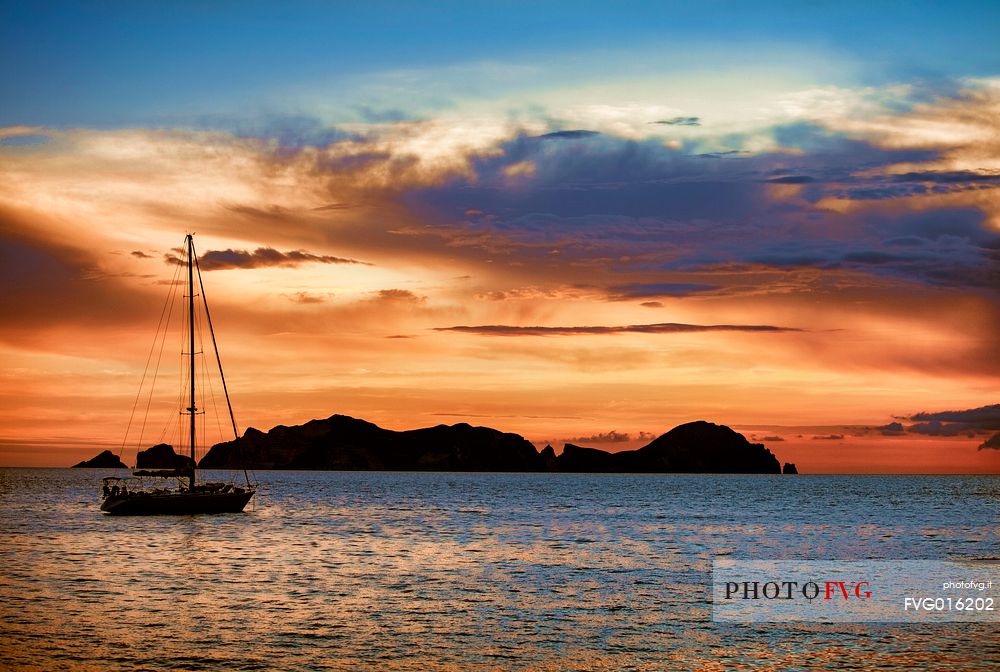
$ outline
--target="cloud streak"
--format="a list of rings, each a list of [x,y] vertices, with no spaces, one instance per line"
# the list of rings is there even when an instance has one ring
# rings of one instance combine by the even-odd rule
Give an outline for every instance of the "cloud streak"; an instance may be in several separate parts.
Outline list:
[[[605,335],[627,333],[658,334],[671,334],[713,332],[781,333],[803,331],[797,328],[766,325],[704,325],[673,323],[656,323],[621,326],[526,326],[492,325],[437,327],[436,331],[467,333],[490,336],[561,336],[584,335]]]
[[[955,436],[966,435],[971,437],[984,432],[1000,429],[1000,403],[972,409],[939,411],[935,412],[920,412],[912,415],[910,419],[917,422],[907,427],[907,432],[932,436]],[[979,447],[995,448],[987,441]]]
[[[994,404],[973,409],[959,410],[951,410],[932,412],[918,412],[912,416],[912,420],[923,421],[934,421],[960,424],[988,429],[1000,429],[1000,404]]]
[[[660,125],[677,126],[700,126],[701,122],[700,118],[695,116],[678,116],[665,120],[659,120],[651,123]]]
[[[350,264],[371,265],[354,259],[325,255],[319,255],[301,250],[283,252],[267,247],[259,247],[253,251],[232,249],[207,251],[199,255],[199,264],[201,269],[206,271],[219,270],[264,268],[269,267],[293,267],[308,263],[333,264]],[[183,263],[184,259],[174,254],[167,254],[164,259],[169,263]]]
[[[642,431],[635,433],[621,432],[614,430],[606,432],[599,432],[591,435],[567,438],[563,440],[565,443],[582,444],[605,444],[624,443],[632,441],[651,441],[656,438],[656,434],[648,432]]]

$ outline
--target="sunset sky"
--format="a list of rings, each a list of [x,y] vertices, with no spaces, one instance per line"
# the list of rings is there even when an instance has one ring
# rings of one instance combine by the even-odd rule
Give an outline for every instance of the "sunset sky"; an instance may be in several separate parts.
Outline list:
[[[571,442],[612,450],[637,447],[681,422],[703,419],[733,426],[805,472],[1000,472],[1000,3],[895,2],[503,2],[219,2],[0,3],[0,465],[64,466],[120,446],[173,271],[173,251],[194,231],[239,424],[264,429],[342,412],[395,430],[466,421],[522,434],[538,444]]]

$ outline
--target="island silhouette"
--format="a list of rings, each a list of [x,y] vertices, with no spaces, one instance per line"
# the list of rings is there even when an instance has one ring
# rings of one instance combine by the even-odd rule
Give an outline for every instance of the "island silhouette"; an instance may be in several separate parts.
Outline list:
[[[112,468],[128,468],[115,453],[109,450],[105,450],[89,460],[82,461],[74,465],[73,468],[101,468],[105,469]]]
[[[521,435],[464,423],[401,431],[387,430],[367,421],[343,415],[335,415],[296,426],[277,426],[266,432],[250,428],[237,440],[215,444],[197,465],[203,469],[246,468],[285,470],[357,470],[616,473],[720,473],[765,474],[797,473],[794,465],[786,463],[783,469],[776,456],[761,443],[753,443],[727,426],[701,420],[679,425],[639,449],[613,452],[567,443],[559,456],[550,445],[540,450]],[[188,458],[176,455],[170,445],[160,444],[140,453],[142,468],[177,468]],[[104,466],[93,461],[106,457],[102,456],[75,466]]]

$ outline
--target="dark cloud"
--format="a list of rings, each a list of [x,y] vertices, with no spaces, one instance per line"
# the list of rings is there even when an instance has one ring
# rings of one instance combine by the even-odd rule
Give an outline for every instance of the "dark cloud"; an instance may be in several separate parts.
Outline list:
[[[996,184],[993,177],[971,172],[894,174],[896,164],[936,160],[934,151],[885,149],[814,126],[801,124],[775,129],[783,144],[802,152],[746,155],[731,161],[702,161],[695,144],[674,150],[655,140],[628,140],[609,135],[588,135],[585,143],[539,143],[539,136],[520,136],[501,145],[502,155],[473,158],[475,181],[460,179],[408,193],[404,202],[432,220],[451,223],[432,227],[448,246],[488,255],[509,254],[528,264],[558,248],[563,269],[572,263],[595,263],[610,271],[681,271],[721,275],[735,264],[747,264],[779,270],[812,269],[866,273],[904,283],[920,283],[928,286],[985,289],[1000,286],[1000,234],[990,229],[979,207],[932,207],[916,210],[878,206],[844,213],[814,207],[822,199],[847,197],[846,191],[857,189],[927,189],[966,182],[986,186]],[[520,162],[532,162],[534,174],[511,190],[504,168]],[[774,183],[800,188],[796,196],[774,197]],[[665,296],[693,293],[682,279]],[[633,291],[623,283],[607,283],[621,295]],[[553,138],[581,137],[576,131],[554,131]],[[703,274],[695,284],[713,285],[714,279]],[[737,156],[726,152],[709,152],[715,158]],[[718,293],[725,293],[727,280],[721,279]],[[470,210],[491,215],[469,218]]]
[[[909,418],[916,422],[908,427],[907,431],[912,433],[935,436],[957,436],[962,435],[973,436],[986,432],[1000,429],[1000,404],[995,404],[972,409],[929,412],[920,412],[913,415]]]
[[[575,437],[565,439],[565,442],[577,444],[598,443],[621,443],[630,441],[632,438],[632,434],[610,430],[612,431],[594,434],[589,436]]]
[[[287,295],[288,298],[295,303],[302,304],[316,304],[325,303],[328,299],[332,297],[332,294],[327,294],[323,295],[302,291]]]
[[[717,289],[714,285],[691,283],[633,283],[609,287],[609,297],[615,300],[627,300],[631,299],[687,296]]]
[[[978,450],[989,449],[993,449],[1000,450],[1000,432],[992,436],[981,444],[978,448]]]
[[[289,209],[278,206],[272,206],[267,208],[263,208],[239,204],[230,204],[224,207],[229,211],[250,218],[260,220],[264,220],[276,223],[282,223],[295,216]]]
[[[372,218],[372,225],[326,231],[326,249],[361,249],[362,244],[454,259],[517,270],[517,284],[544,287],[586,284],[607,290],[609,298],[637,299],[653,309],[660,297],[778,295],[835,289],[844,285],[881,287],[971,289],[998,305],[996,287],[1000,286],[1000,238],[978,208],[937,207],[932,203],[918,211],[892,203],[864,203],[846,212],[816,206],[819,201],[850,196],[850,190],[995,186],[993,179],[971,172],[936,173],[914,169],[900,175],[895,166],[939,159],[937,151],[888,149],[845,137],[827,128],[801,124],[774,129],[779,143],[798,152],[732,154],[688,140],[678,148],[665,147],[661,140],[630,140],[586,130],[557,130],[542,136],[523,134],[502,143],[496,152],[470,158],[471,176],[453,175],[413,189],[411,181],[393,193],[398,210]],[[371,151],[345,156],[321,152],[313,169],[334,183],[360,169],[393,175],[411,170],[415,160],[372,146]],[[243,209],[240,214],[272,227],[309,214],[271,208]],[[365,204],[378,200],[364,191],[332,192],[329,200]],[[535,171],[512,188],[504,168],[529,161]],[[735,137],[725,143],[738,153],[743,141]],[[698,153],[729,160],[705,161]],[[376,221],[393,222],[382,230]]]
[[[992,257],[993,244],[1000,244],[1000,236],[987,229],[983,212],[970,208],[948,208],[928,212],[889,214],[880,212],[857,216],[855,226],[859,226],[860,235],[849,241],[836,241],[805,237],[799,240],[762,242],[757,252],[748,254],[745,259],[751,263],[778,268],[810,268],[860,271],[881,276],[918,282],[928,285],[964,288],[994,288],[1000,284],[1000,260]]]
[[[783,437],[775,435],[773,436],[765,436],[762,440],[766,442],[782,442],[786,440]]]
[[[589,130],[581,130],[564,130],[556,131],[537,136],[534,137],[537,139],[584,139],[600,135],[598,132]]]
[[[851,176],[855,170],[890,165],[897,163],[917,163],[935,160],[939,156],[937,151],[924,149],[895,149],[881,147],[862,140],[857,140],[835,132],[824,126],[808,122],[796,122],[776,127],[772,131],[776,141],[785,149],[799,150],[800,161],[784,161],[780,167],[789,174],[798,167],[819,168],[827,179],[838,176]],[[809,174],[817,174],[814,170],[810,170]]]
[[[829,435],[824,435],[812,436],[813,440],[823,440],[836,441],[844,439],[844,435],[840,434],[831,434]]]
[[[747,261],[753,264],[781,268],[813,267],[828,268],[835,268],[835,262],[824,255],[812,253],[807,253],[794,249],[794,246],[788,246],[787,251],[776,249],[770,252],[749,257]]]
[[[375,299],[379,301],[399,302],[408,303],[425,303],[426,297],[419,296],[409,290],[401,289],[384,289],[377,292]]]
[[[895,421],[876,428],[882,435],[891,436],[897,436],[905,434],[905,429],[902,423]]]
[[[926,422],[916,423],[908,427],[908,431],[911,433],[933,436],[955,436],[972,433],[972,430],[967,426],[961,423],[944,423],[939,420],[931,420]]]
[[[260,247],[253,251],[228,249],[207,251],[199,255],[199,264],[201,269],[206,271],[217,270],[258,268],[267,267],[292,267],[307,263],[340,264],[358,264],[371,265],[357,260],[324,255],[317,255],[301,250],[283,252],[267,247]],[[182,263],[184,260],[182,256],[174,254],[167,254],[164,259],[169,263]]]
[[[646,301],[639,304],[640,306],[648,308],[661,308],[665,305],[659,301]]]
[[[619,432],[615,430],[607,432],[602,432],[587,436],[574,437],[562,439],[562,443],[570,443],[579,445],[584,444],[603,444],[624,443],[632,441],[651,441],[657,437],[657,435],[649,432],[642,431],[635,433]]]
[[[927,171],[923,172],[911,172],[893,175],[891,179],[897,182],[931,182],[952,184],[957,183],[1000,183],[1000,173],[991,173],[967,171]]]
[[[850,174],[841,176],[825,189],[828,194],[837,198],[852,200],[882,200],[903,198],[928,194],[947,194],[965,191],[995,188],[1000,184],[1000,173],[965,171],[913,171],[905,173],[895,173],[887,170],[884,174],[871,174],[860,177]]]
[[[1000,429],[1000,404],[994,404],[973,409],[961,410],[952,410],[932,412],[920,412],[911,416],[911,420],[922,421],[936,421],[952,423],[958,423],[975,426],[985,429]]]
[[[354,205],[345,203],[332,203],[313,208],[314,211],[329,211],[346,210],[355,207]]]
[[[891,247],[919,247],[927,244],[929,240],[916,236],[900,236],[902,237],[893,238],[883,241],[883,245]]]
[[[864,250],[866,251],[850,252],[842,255],[840,259],[845,264],[877,265],[897,263],[911,260],[911,257],[874,250]]]
[[[778,177],[765,180],[769,183],[784,184],[808,184],[816,181],[816,179],[812,177],[803,175],[790,175],[786,176]]]
[[[619,326],[576,326],[560,327],[493,325],[438,327],[435,331],[450,331],[486,335],[509,336],[549,336],[572,335],[595,335],[629,333],[640,333],[663,334],[707,332],[764,332],[776,333],[802,331],[795,328],[765,325],[699,325],[672,323]]]
[[[873,201],[906,198],[925,195],[931,192],[925,186],[918,184],[907,184],[898,186],[890,185],[886,186],[864,187],[845,189],[838,189],[831,191],[834,197],[845,200],[860,201]]]
[[[130,252],[131,255],[138,258],[143,259],[153,258],[153,255],[151,255],[139,250],[135,250]]]
[[[872,428],[884,436],[902,436],[908,433],[921,435],[946,437],[965,436],[972,437],[1000,429],[1000,403],[971,409],[938,411],[931,412],[923,411],[899,419],[908,420],[913,424],[905,425],[898,420]]]
[[[701,122],[700,118],[696,116],[680,116],[669,119],[650,122],[654,124],[676,126],[700,126]]]
[[[720,159],[740,156],[741,155],[748,155],[749,152],[741,150],[729,150],[723,151],[702,153],[694,155],[698,158],[707,159]]]

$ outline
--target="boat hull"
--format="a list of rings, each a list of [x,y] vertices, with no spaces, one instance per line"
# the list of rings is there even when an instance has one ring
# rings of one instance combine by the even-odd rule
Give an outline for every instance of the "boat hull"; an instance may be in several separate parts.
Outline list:
[[[101,505],[101,510],[110,515],[183,515],[233,513],[241,513],[255,493],[251,490],[242,492],[212,492],[204,493],[194,492],[151,494],[135,493],[124,496],[114,496],[106,498]]]

